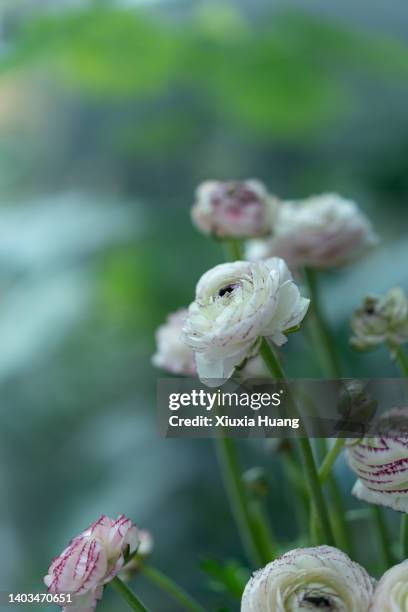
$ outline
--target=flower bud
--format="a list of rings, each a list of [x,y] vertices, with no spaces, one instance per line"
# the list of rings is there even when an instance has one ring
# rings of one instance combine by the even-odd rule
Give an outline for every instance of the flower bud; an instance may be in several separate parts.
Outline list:
[[[408,603],[408,560],[405,561],[393,567],[385,573],[379,582],[375,591],[371,607],[369,612],[406,612]]]
[[[266,188],[260,181],[254,180],[224,182],[218,181],[207,181],[198,186],[196,193],[196,201],[192,209],[192,219],[197,228],[205,234],[212,234],[218,238],[247,238],[263,236],[270,233],[277,208],[277,200],[267,192]]]
[[[240,261],[218,265],[204,274],[197,284],[195,301],[190,305],[188,317],[183,327],[183,337],[185,342],[195,353],[198,375],[209,385],[217,385],[231,376],[235,368],[241,366],[244,361],[256,353],[262,336],[267,337],[278,346],[288,341],[284,333],[299,325],[305,316],[310,301],[302,297],[290,274],[285,262],[277,257],[263,262],[252,262]]]
[[[344,382],[344,387],[340,392],[337,410],[345,421],[339,425],[341,430],[344,426],[348,432],[352,426],[354,433],[364,435],[367,431],[378,406],[378,401],[364,390],[364,383],[359,380],[350,380]]]
[[[267,494],[268,490],[268,482],[264,468],[260,467],[254,467],[244,472],[243,477],[243,481],[249,493],[256,497],[262,498]]]
[[[246,586],[241,603],[241,612],[302,612],[306,610],[324,610],[336,612],[368,612],[373,586],[372,580],[363,568],[338,549],[328,546],[292,550],[255,573]]]
[[[180,375],[195,375],[196,369],[193,351],[182,341],[182,326],[188,314],[187,309],[181,309],[167,316],[166,322],[157,329],[156,334],[156,352],[152,358],[152,363],[157,367],[172,373]]]
[[[353,334],[350,342],[354,348],[361,350],[370,350],[383,343],[387,343],[392,348],[408,341],[408,300],[401,288],[393,288],[384,297],[374,296],[370,296],[366,297],[361,307],[354,312],[352,319],[352,330]]]
[[[336,194],[329,193],[318,196],[314,196],[298,202],[283,202],[279,207],[274,225],[272,238],[262,241],[254,241],[248,245],[247,259],[256,260],[274,256],[282,257],[293,271],[301,267],[322,268],[330,268],[343,265],[354,259],[368,247],[374,245],[377,241],[368,220],[359,210],[355,203]]]
[[[52,563],[44,580],[49,592],[54,594],[63,593],[70,593],[73,597],[72,605],[63,608],[64,612],[77,609],[83,612],[91,612],[95,609],[97,602],[102,596],[103,586],[117,575],[125,563],[125,557],[135,551],[139,544],[139,531],[126,516],[120,515],[116,520],[103,516],[80,535],[73,539],[69,545]]]
[[[369,435],[358,441],[349,442],[347,457],[349,467],[359,477],[351,493],[360,499],[367,502],[392,508],[398,511],[408,513],[408,409],[394,409],[383,416],[378,425],[378,433],[376,437]]]

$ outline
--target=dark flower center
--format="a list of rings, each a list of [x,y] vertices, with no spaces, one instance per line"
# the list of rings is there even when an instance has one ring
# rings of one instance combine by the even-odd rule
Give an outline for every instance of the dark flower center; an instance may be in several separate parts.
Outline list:
[[[315,595],[311,595],[304,597],[303,602],[306,603],[312,604],[314,608],[319,609],[333,610],[333,606],[331,601],[327,597],[319,595],[313,596]]]
[[[225,296],[227,294],[231,294],[238,286],[238,284],[231,284],[221,288],[218,292],[218,296],[221,297]]]

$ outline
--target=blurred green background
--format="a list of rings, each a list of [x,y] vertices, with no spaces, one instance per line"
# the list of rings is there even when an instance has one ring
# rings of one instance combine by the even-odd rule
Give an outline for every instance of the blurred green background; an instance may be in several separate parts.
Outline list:
[[[355,356],[348,347],[350,313],[367,291],[382,291],[398,283],[406,288],[408,199],[408,45],[406,39],[408,8],[403,0],[371,0],[332,2],[321,0],[160,1],[152,2],[2,0],[0,7],[0,373],[1,396],[0,461],[0,591],[37,591],[51,559],[70,539],[103,512],[114,516],[122,511],[155,535],[154,563],[190,589],[210,609],[238,610],[238,602],[211,586],[199,567],[201,558],[244,561],[218,475],[210,440],[160,440],[156,426],[155,384],[159,373],[150,366],[155,330],[169,312],[191,301],[196,280],[206,269],[222,260],[221,247],[194,232],[188,215],[196,183],[205,179],[258,177],[283,198],[294,198],[330,190],[355,199],[371,218],[383,241],[378,249],[353,267],[324,277],[324,298],[348,376],[386,376],[395,373],[385,352]],[[293,501],[283,482],[274,455],[261,441],[240,443],[243,466],[265,465],[270,476],[269,508],[282,546],[288,546],[295,536]],[[292,376],[320,376],[313,349],[300,333],[285,350],[286,367]],[[174,611],[178,608],[139,577],[134,586],[154,611]],[[368,565],[375,552],[368,527],[357,524],[362,539],[358,557]],[[107,612],[123,608],[109,591],[97,610]],[[340,468],[346,491],[354,480],[343,464]],[[358,505],[348,497],[349,508]]]

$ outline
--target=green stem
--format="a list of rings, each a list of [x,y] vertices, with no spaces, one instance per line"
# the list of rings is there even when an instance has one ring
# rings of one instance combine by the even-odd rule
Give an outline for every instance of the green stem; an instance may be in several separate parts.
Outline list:
[[[307,483],[309,487],[309,493],[310,499],[313,504],[320,523],[322,535],[326,544],[333,544],[334,540],[328,512],[320,482],[310,442],[308,438],[297,438],[299,448],[303,461],[303,466]],[[281,365],[267,341],[266,338],[263,338],[260,350],[262,356],[268,369],[273,377],[285,380],[286,377]]]
[[[148,610],[142,603],[129,587],[117,576],[111,580],[109,584],[123,597],[132,609],[141,612],[148,612]]]
[[[243,259],[243,249],[241,241],[237,239],[230,239],[225,241],[227,259],[230,261],[239,261]]]
[[[310,309],[310,324],[315,341],[319,348],[319,355],[323,355],[323,365],[327,376],[334,378],[341,378],[341,366],[329,328],[326,321],[320,299],[316,273],[311,268],[306,268],[304,272],[305,279],[311,300]],[[334,457],[328,457],[328,463],[324,466],[323,481],[328,480],[328,488],[330,497],[334,511],[331,516],[337,543],[350,552],[351,541],[349,534],[348,526],[344,516],[344,506],[341,493],[341,489],[337,481],[336,475],[330,471],[338,454],[345,442],[338,440],[333,450],[335,454]]]
[[[143,565],[142,570],[143,574],[162,590],[166,592],[171,598],[178,602],[183,609],[192,612],[205,612],[205,609],[197,602],[181,587],[171,579],[155,568],[150,565]]]
[[[259,499],[254,499],[250,501],[249,508],[250,512],[252,529],[257,543],[257,547],[262,557],[262,565],[265,565],[277,557],[277,546],[267,520],[263,500]]]
[[[331,447],[325,457],[319,469],[319,478],[322,485],[326,481],[330,474],[333,466],[339,455],[343,449],[346,442],[346,438],[337,438],[335,442]]]
[[[323,311],[319,297],[316,275],[314,271],[309,268],[305,268],[304,273],[304,277],[308,290],[311,301],[309,309],[308,318],[314,336],[319,347],[319,353],[324,356],[323,364],[328,376],[332,378],[341,378],[341,368]]]
[[[383,515],[381,507],[374,505],[372,508],[372,513],[375,524],[377,528],[377,532],[379,537],[380,551],[382,557],[383,565],[383,569],[386,570],[394,564],[394,560],[389,547],[390,538],[388,532],[387,526]]]
[[[271,375],[275,379],[285,380],[286,378],[284,371],[278,359],[275,355],[270,345],[264,336],[261,341],[260,352],[265,364]]]
[[[399,345],[399,346],[395,347],[394,350],[401,372],[404,377],[408,378],[408,357],[403,347]]]
[[[238,464],[234,440],[223,436],[216,436],[215,441],[218,460],[224,484],[230,503],[230,507],[235,519],[242,542],[247,555],[253,567],[257,568],[261,566],[264,561],[262,552],[259,549],[256,537],[254,533],[246,492],[242,481],[241,474]]]
[[[403,560],[408,559],[408,514],[403,513],[401,519],[400,539],[401,549],[401,559]]]

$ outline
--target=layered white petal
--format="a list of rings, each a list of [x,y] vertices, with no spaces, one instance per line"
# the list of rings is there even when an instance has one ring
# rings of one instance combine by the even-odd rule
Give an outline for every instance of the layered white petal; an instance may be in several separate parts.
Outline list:
[[[378,584],[374,594],[370,612],[406,612],[408,609],[408,560],[405,561],[393,567],[385,573]]]
[[[339,550],[328,546],[292,550],[255,573],[246,586],[241,603],[241,612],[302,612],[306,610],[325,610],[333,612],[368,612],[373,589],[373,581],[361,566],[351,561],[349,557]]]

